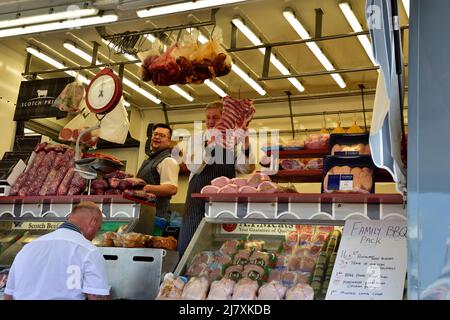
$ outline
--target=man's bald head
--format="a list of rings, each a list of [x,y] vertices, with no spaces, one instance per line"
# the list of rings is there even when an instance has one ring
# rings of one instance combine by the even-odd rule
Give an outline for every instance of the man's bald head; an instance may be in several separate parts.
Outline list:
[[[92,241],[100,227],[103,221],[102,213],[97,204],[89,201],[80,202],[80,203],[73,207],[72,211],[69,216],[68,221],[74,224],[79,227],[81,231],[85,238]]]

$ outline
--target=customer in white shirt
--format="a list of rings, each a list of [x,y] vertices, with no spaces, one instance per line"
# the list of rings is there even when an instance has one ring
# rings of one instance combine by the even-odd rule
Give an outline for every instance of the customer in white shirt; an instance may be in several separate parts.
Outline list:
[[[98,248],[91,243],[99,229],[103,220],[102,213],[96,204],[92,202],[82,202],[75,206],[69,216],[68,221],[64,223],[56,230],[26,245],[17,255],[10,270],[4,296],[4,300],[82,300],[86,299],[93,300],[105,300],[110,298],[110,289],[107,278],[105,261]]]

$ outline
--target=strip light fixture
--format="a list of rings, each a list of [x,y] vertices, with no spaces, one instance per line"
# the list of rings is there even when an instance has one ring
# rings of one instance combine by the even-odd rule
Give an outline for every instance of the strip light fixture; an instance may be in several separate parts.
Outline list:
[[[77,47],[74,42],[69,41],[65,41],[63,45],[65,48],[72,52],[76,55],[89,62],[93,61],[92,60],[92,56]],[[96,64],[98,65],[102,63],[98,60],[96,60]]]
[[[349,3],[345,2],[344,3],[340,3],[339,6],[354,32],[361,32],[364,30],[363,29],[357,18],[351,8]],[[357,37],[372,62],[374,66],[378,66],[373,56],[372,50],[372,46],[367,35],[359,35]]]
[[[410,11],[410,1],[408,0],[402,0],[403,5],[405,10],[408,17],[409,19]]]
[[[255,46],[263,44],[261,40],[246,26],[240,17],[236,17],[232,19],[232,22]],[[291,74],[287,68],[275,57],[272,53],[270,57],[270,62],[284,75],[289,75]],[[293,77],[288,79],[294,86],[298,91],[302,92],[306,89],[303,86],[296,78]],[[259,51],[263,54],[265,54],[265,48],[260,48]]]
[[[67,20],[55,22],[40,24],[33,25],[22,27],[18,27],[0,30],[0,38],[23,35],[42,32],[59,30],[64,29],[74,29],[80,27],[101,24],[109,23],[114,22],[118,20],[118,16],[115,14],[107,14],[107,15],[91,17],[79,19]]]
[[[160,105],[161,101],[161,100],[156,97],[133,82],[127,78],[123,77],[122,81],[124,85],[125,85],[129,87],[155,103]],[[72,45],[64,45],[64,47],[76,54],[81,58],[89,62],[91,62],[92,58],[92,56],[76,47]],[[102,62],[98,61],[95,63],[99,64]],[[71,50],[75,48],[76,50]],[[69,43],[71,42],[67,42],[65,43]],[[82,54],[79,53],[81,52]]]
[[[78,19],[84,17],[90,16],[97,15],[99,11],[97,8],[81,8],[74,10],[68,10],[68,7],[65,6],[60,8],[61,11],[55,12],[54,7],[52,13],[42,14],[37,14],[23,17],[19,16],[12,19],[4,20],[0,21],[0,29],[11,28],[19,26],[23,26],[55,21],[65,20],[70,19]],[[74,5],[73,8],[77,8]]]
[[[62,63],[43,53],[34,47],[26,47],[26,51],[36,57],[42,60],[58,69],[63,69],[67,67],[62,64]],[[71,70],[69,71],[63,71],[66,73],[70,75],[70,76],[77,77],[85,84],[89,84],[90,81],[85,77],[80,74],[77,74],[77,72]]]
[[[283,11],[283,15],[302,40],[311,39],[311,36],[296,17],[292,9],[287,9]],[[316,57],[327,71],[331,71],[336,70],[332,64],[315,42],[307,42],[306,44],[311,51]],[[346,84],[340,74],[334,73],[330,75],[336,82],[340,88],[345,88]]]
[[[233,71],[255,90],[262,96],[266,95],[266,91],[254,80],[246,73],[235,64],[233,62],[232,67],[232,71]]]
[[[222,6],[224,5],[243,2],[247,0],[198,0],[196,1],[190,1],[161,6],[153,7],[146,9],[136,11],[137,15],[141,18],[158,16],[163,15],[176,13],[180,12],[197,10],[206,8]]]

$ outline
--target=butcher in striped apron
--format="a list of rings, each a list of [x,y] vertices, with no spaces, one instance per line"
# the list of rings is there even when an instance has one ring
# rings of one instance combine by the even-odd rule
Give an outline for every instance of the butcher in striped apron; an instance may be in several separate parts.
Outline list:
[[[186,164],[191,173],[185,204],[185,209],[178,241],[178,250],[181,257],[183,255],[196,230],[205,214],[205,200],[199,199],[194,199],[190,196],[194,193],[200,193],[201,189],[210,184],[213,179],[223,176],[230,178],[236,177],[236,171],[243,174],[250,173],[255,169],[254,164],[247,163],[243,164],[227,163],[226,159],[236,159],[236,151],[214,146],[209,146],[205,143],[206,149],[211,148],[215,148],[212,150],[206,150],[205,154],[211,154],[211,158],[214,158],[216,154],[222,153],[223,157],[222,161],[208,161],[208,163],[196,164],[187,161]],[[207,105],[206,110],[206,125],[207,129],[213,129],[220,120],[222,113],[222,108],[223,104],[220,100]],[[250,150],[247,142],[247,149],[243,151],[247,159],[250,155]],[[193,152],[187,154],[187,158],[194,159]],[[197,152],[203,152],[202,149]]]

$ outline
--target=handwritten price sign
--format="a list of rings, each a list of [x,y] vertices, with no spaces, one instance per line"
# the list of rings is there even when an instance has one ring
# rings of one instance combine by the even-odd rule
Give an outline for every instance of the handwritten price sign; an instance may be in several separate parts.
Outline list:
[[[327,300],[373,300],[384,299],[393,300],[402,299],[406,272],[407,250],[407,232],[406,221],[402,220],[373,221],[359,220],[348,220],[345,225],[343,235],[326,297]]]

